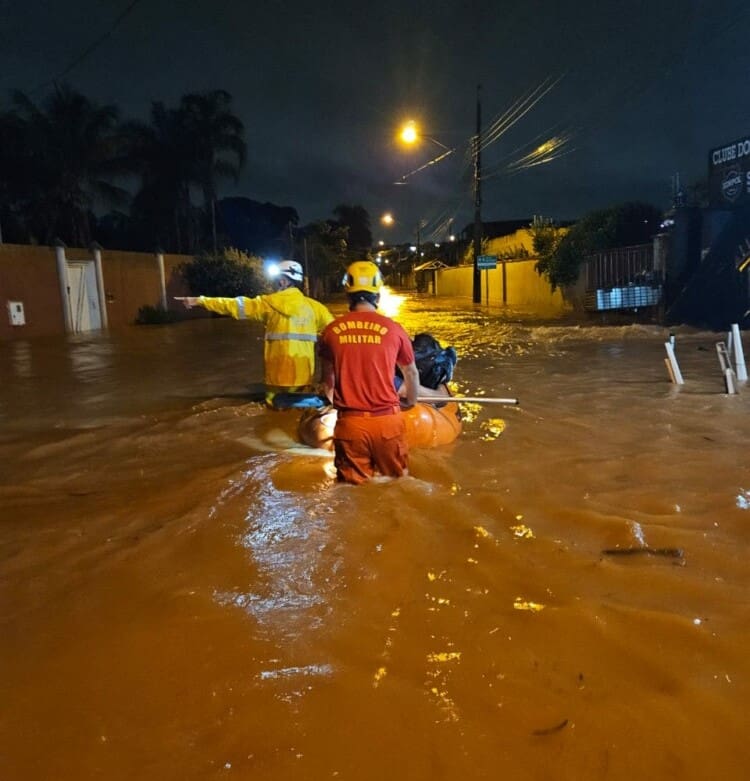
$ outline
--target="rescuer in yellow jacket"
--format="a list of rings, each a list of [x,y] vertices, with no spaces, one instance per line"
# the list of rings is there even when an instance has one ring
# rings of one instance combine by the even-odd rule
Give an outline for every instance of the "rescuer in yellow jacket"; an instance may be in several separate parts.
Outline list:
[[[264,363],[265,367],[266,401],[271,404],[275,393],[309,391],[315,378],[315,352],[317,336],[334,318],[326,307],[302,293],[303,271],[301,265],[295,261],[285,260],[278,264],[275,281],[276,292],[251,298],[243,296],[232,298],[198,296],[194,297],[175,297],[187,307],[201,306],[213,312],[239,319],[255,320],[265,323]]]

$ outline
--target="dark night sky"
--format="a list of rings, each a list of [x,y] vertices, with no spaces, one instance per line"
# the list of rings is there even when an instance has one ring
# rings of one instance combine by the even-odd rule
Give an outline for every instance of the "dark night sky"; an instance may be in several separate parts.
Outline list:
[[[515,125],[483,150],[483,217],[487,220],[515,219],[540,214],[564,220],[631,198],[668,206],[672,177],[678,171],[685,183],[706,175],[707,150],[750,132],[747,78],[750,71],[750,5],[744,0],[579,0],[562,4],[559,0],[399,2],[380,0],[365,7],[346,2],[199,0],[140,0],[113,30],[113,23],[128,6],[128,0],[71,0],[67,2],[0,0],[0,92],[19,87],[39,100],[46,90],[36,88],[59,76],[90,46],[111,30],[111,34],[63,78],[95,101],[118,104],[125,116],[145,119],[152,99],[174,104],[184,92],[223,88],[234,96],[236,111],[245,123],[249,156],[240,184],[223,186],[223,192],[296,207],[303,223],[330,216],[336,203],[361,203],[371,214],[375,238],[408,240],[420,219],[427,221],[426,236],[443,218],[455,217],[457,230],[472,219],[471,185],[463,154],[475,129],[476,83],[481,83],[484,130],[540,85],[555,85]],[[400,120],[409,116],[419,120],[427,134],[458,150],[451,157],[409,178],[404,187],[392,183],[440,152],[430,143],[409,151],[398,148],[394,136]],[[565,140],[558,160],[511,173],[506,168],[552,135]],[[380,213],[391,210],[398,223],[386,236],[377,223]],[[445,223],[433,237],[445,238]]]

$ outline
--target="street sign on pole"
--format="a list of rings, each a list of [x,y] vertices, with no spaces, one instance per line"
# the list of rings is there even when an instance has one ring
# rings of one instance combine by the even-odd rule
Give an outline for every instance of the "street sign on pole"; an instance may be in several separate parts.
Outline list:
[[[480,270],[484,270],[495,269],[497,265],[497,257],[494,255],[480,255],[477,259],[477,268]]]

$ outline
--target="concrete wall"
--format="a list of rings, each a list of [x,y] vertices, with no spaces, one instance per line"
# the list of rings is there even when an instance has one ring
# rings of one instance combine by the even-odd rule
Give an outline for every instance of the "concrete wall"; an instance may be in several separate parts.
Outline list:
[[[544,317],[555,317],[564,315],[576,309],[575,297],[566,291],[566,295],[559,289],[552,293],[548,282],[535,271],[535,259],[510,262],[498,262],[497,269],[480,272],[482,288],[482,304],[505,305]],[[437,295],[473,298],[473,266],[462,266],[443,269],[437,272]],[[506,270],[503,279],[503,266]],[[430,282],[432,276],[428,271]],[[430,284],[430,292],[434,292]]]
[[[529,229],[519,229],[512,234],[507,236],[498,237],[487,240],[483,245],[483,253],[485,254],[508,258],[517,258],[523,255],[530,256],[534,256],[533,243],[533,238]]]
[[[47,247],[1,244],[0,249],[0,339],[25,338],[53,334],[64,333],[64,318],[54,249]],[[7,301],[18,301],[24,304],[26,326],[10,326],[7,305]]]
[[[155,254],[102,250],[102,264],[110,327],[117,327],[134,323],[140,307],[147,305],[160,308],[160,284],[157,260]],[[173,296],[190,294],[178,270],[178,266],[192,257],[173,254],[163,254],[168,308],[175,309]],[[67,256],[72,257],[72,251],[67,251]]]
[[[506,305],[540,317],[559,317],[573,312],[582,313],[585,288],[583,268],[577,284],[563,290],[551,291],[548,281],[536,272],[532,233],[528,228],[522,228],[509,235],[485,240],[483,244],[483,254],[499,257],[496,270],[481,271],[482,303],[497,306]],[[469,245],[466,250],[462,266],[443,269],[436,272],[437,295],[473,298],[473,247]],[[422,288],[434,293],[432,272],[424,272]]]
[[[65,333],[63,306],[54,248],[40,246],[0,244],[0,340],[19,339]],[[155,254],[102,250],[102,269],[109,328],[118,328],[134,323],[139,310],[144,304],[159,308],[161,299],[160,272]],[[164,254],[164,262],[168,307],[175,308],[171,299],[175,295],[187,295],[188,291],[177,269],[181,263],[190,260],[189,256]],[[7,308],[7,301],[21,301],[24,306],[26,325],[13,327],[10,323]],[[66,248],[66,258],[70,261],[93,259],[90,249]]]

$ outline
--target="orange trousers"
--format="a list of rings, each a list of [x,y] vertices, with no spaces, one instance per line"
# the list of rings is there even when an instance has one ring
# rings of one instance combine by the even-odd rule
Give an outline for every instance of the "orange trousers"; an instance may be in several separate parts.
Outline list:
[[[405,424],[401,415],[397,414],[369,417],[340,414],[337,419],[333,436],[337,477],[338,481],[359,484],[365,482],[376,473],[386,476],[397,477],[403,476],[408,467],[408,448],[405,436]]]

